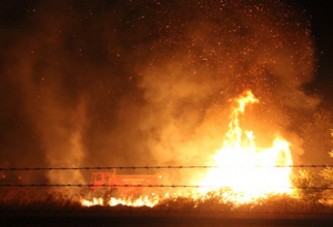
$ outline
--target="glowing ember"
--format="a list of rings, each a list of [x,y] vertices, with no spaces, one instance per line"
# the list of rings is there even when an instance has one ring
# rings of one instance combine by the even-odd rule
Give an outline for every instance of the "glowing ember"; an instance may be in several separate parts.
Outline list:
[[[212,186],[212,188],[203,188],[200,192],[204,194],[213,191],[217,192],[219,189],[228,188],[229,190],[221,194],[222,200],[232,201],[236,203],[244,203],[253,201],[256,199],[265,197],[271,194],[289,194],[292,192],[290,179],[291,167],[275,167],[278,166],[286,166],[293,164],[288,142],[278,137],[275,139],[271,148],[263,149],[256,148],[254,133],[251,131],[243,131],[239,122],[240,115],[243,114],[247,105],[259,102],[254,96],[251,91],[245,91],[235,102],[236,106],[232,111],[228,130],[224,142],[223,147],[219,149],[214,157],[215,163],[219,168],[213,169],[209,172],[201,183],[204,186]]]

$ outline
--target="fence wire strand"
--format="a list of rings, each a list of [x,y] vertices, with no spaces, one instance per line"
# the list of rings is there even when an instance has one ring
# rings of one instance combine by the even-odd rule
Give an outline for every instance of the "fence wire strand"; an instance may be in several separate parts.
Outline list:
[[[84,167],[20,167],[4,168],[0,168],[0,171],[58,171],[81,170],[96,170],[133,169],[193,169],[228,168],[329,168],[333,168],[333,165],[329,164],[322,164],[316,165],[303,164],[299,165],[284,165],[264,166],[260,165],[228,166],[197,165],[193,165],[163,166],[96,166],[92,167],[88,166]],[[86,187],[129,187],[164,188],[217,188],[213,185],[168,185],[158,184],[154,185],[130,184],[105,184],[97,186],[93,184],[0,184],[0,188],[21,187]],[[333,190],[333,187],[290,187],[291,189],[310,190]]]
[[[167,185],[159,184],[151,184],[147,185],[141,184],[105,184],[101,185],[87,184],[0,184],[0,188],[4,188],[19,187],[24,188],[28,187],[32,188],[41,187],[87,187],[100,188],[111,187],[115,188],[119,187],[132,188],[215,188],[218,186],[214,185],[186,185],[182,184],[178,185],[174,184]],[[307,190],[333,190],[333,187],[290,187],[290,189]]]
[[[302,165],[276,165],[272,166],[254,165],[232,166],[225,166],[203,165],[191,165],[181,166],[183,165],[175,166],[102,166],[88,167],[90,166],[82,167],[24,167],[0,168],[0,171],[42,171],[59,170],[63,171],[64,170],[101,170],[124,169],[198,169],[221,168],[326,168],[328,167],[333,168],[333,164],[329,164],[311,165],[306,164]]]

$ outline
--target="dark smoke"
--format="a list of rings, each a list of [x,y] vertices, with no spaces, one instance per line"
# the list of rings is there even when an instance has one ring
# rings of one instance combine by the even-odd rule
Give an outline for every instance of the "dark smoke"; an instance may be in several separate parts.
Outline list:
[[[1,105],[0,122],[1,160],[13,166],[81,166],[128,165],[204,164],[221,144],[228,120],[230,99],[238,95],[246,89],[250,89],[262,101],[249,112],[252,126],[258,129],[260,135],[268,140],[279,131],[282,135],[293,120],[294,110],[310,111],[316,107],[318,100],[303,93],[303,86],[312,81],[315,65],[314,48],[308,22],[304,15],[279,1],[121,1],[36,1],[24,4],[6,2],[9,11],[14,9],[20,13],[12,23],[3,22],[1,30],[1,68],[0,101]],[[69,181],[82,181],[81,174],[56,173],[48,175],[50,182]],[[300,138],[293,134],[293,141],[299,145]]]

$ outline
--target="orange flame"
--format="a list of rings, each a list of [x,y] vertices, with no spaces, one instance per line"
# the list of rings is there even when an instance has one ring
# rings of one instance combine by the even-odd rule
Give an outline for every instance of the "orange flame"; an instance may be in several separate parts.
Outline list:
[[[111,206],[111,207],[120,205],[125,206],[136,207],[140,207],[144,206],[149,207],[153,207],[159,203],[159,199],[154,197],[146,196],[142,196],[140,197],[135,199],[131,198],[117,198],[111,197],[109,201],[106,203],[104,203],[104,199],[100,198],[94,198],[91,200],[81,199],[81,205],[86,207],[97,206],[102,206],[107,205]]]
[[[207,186],[213,186],[199,190],[203,194],[213,191],[217,192],[220,188],[230,188],[230,192],[222,193],[222,200],[232,201],[236,203],[244,203],[253,201],[258,198],[262,198],[272,194],[291,194],[292,190],[291,179],[290,181],[291,167],[276,167],[279,166],[289,166],[293,164],[288,142],[280,137],[275,138],[272,147],[265,149],[257,149],[255,142],[255,137],[253,131],[245,131],[240,127],[239,118],[244,112],[246,105],[260,102],[250,91],[246,91],[235,101],[236,105],[231,114],[231,119],[222,148],[218,150],[214,157],[215,165],[219,167],[210,171],[202,181],[200,185]]]

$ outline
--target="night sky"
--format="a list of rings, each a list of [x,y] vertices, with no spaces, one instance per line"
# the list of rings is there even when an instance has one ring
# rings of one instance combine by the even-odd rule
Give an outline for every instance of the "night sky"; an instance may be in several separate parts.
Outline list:
[[[332,106],[333,102],[332,89],[332,81],[333,69],[332,65],[333,57],[333,48],[332,44],[333,36],[333,18],[332,11],[333,7],[331,2],[322,0],[320,1],[302,0],[304,1],[296,1],[295,5],[299,8],[305,10],[307,15],[311,22],[311,30],[314,37],[315,42],[318,61],[315,79],[310,83],[308,87],[313,90],[319,93],[323,97],[325,104],[322,105],[328,105]]]
[[[278,133],[293,143],[293,153],[296,163],[321,164],[331,162],[327,153],[331,148],[332,111],[333,35],[333,10],[328,1],[241,1],[147,1],[91,1],[87,0],[47,1],[1,0],[0,7],[0,166],[15,167],[135,165],[203,165],[219,146],[227,126],[230,100],[249,88],[261,101],[257,108],[251,108],[246,126],[256,128],[264,146]],[[47,175],[47,179],[52,182],[69,176]],[[71,176],[73,180],[81,181],[79,174]],[[25,177],[26,182],[34,181],[36,177]]]

